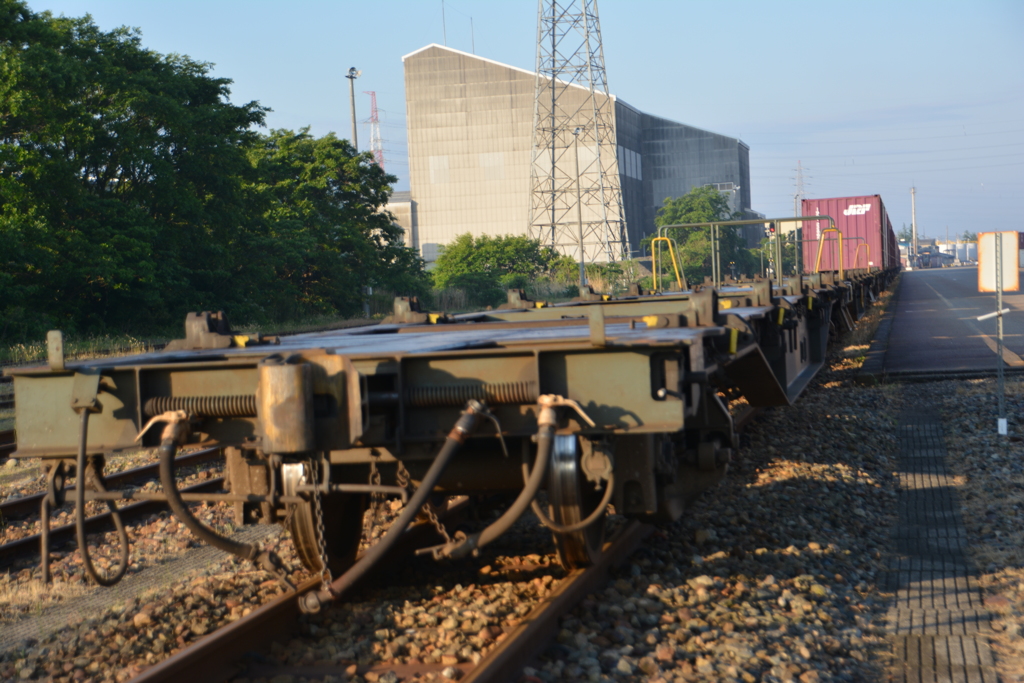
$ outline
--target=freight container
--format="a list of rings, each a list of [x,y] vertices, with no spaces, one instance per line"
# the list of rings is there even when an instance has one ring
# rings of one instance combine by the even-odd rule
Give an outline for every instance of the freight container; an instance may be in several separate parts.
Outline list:
[[[898,242],[883,203],[879,195],[818,199],[803,199],[802,204],[802,216],[825,215],[832,217],[843,238],[843,269],[864,268],[899,268],[901,264]],[[828,220],[803,222],[803,272],[814,272],[816,263],[820,238],[825,235],[819,270],[825,271],[838,270],[839,265],[836,233],[824,233],[830,226]]]

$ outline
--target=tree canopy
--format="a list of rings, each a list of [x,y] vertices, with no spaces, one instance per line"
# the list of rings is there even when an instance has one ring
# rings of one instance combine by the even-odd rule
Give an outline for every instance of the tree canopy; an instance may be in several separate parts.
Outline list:
[[[278,129],[248,145],[247,153],[254,172],[251,179],[242,186],[255,217],[238,231],[234,252],[242,257],[236,264],[237,277],[245,281],[247,294],[266,286],[272,289],[274,317],[286,316],[289,307],[298,306],[309,311],[325,313],[354,311],[360,306],[363,285],[391,288],[401,293],[418,293],[425,285],[421,260],[402,243],[402,231],[384,210],[395,178],[385,173],[367,154],[359,155],[348,142],[330,134],[316,140],[306,129],[296,132]]]
[[[431,273],[435,287],[442,289],[451,287],[465,289],[473,293],[479,302],[489,304],[500,303],[505,300],[505,289],[526,287],[533,279],[549,273],[565,259],[549,247],[542,247],[539,241],[523,236],[511,235],[494,237],[486,235],[475,237],[468,232],[459,236],[450,244],[444,246]]]
[[[710,186],[694,187],[688,194],[675,198],[667,198],[655,217],[655,226],[660,227],[692,223],[704,223],[719,220],[730,220],[738,216],[730,211],[727,195]],[[680,258],[687,280],[691,283],[698,283],[706,276],[711,274],[711,231],[709,227],[692,228],[669,228],[666,235],[675,240],[679,248]],[[743,238],[734,226],[720,226],[719,231],[723,270],[731,263],[736,263],[741,273],[749,269],[753,260],[745,246]],[[645,240],[649,245],[651,237]]]
[[[228,79],[211,77],[210,66],[181,55],[160,55],[143,47],[138,31],[122,28],[104,32],[86,18],[54,18],[49,12],[34,13],[22,2],[7,0],[0,8],[0,241],[0,338],[21,339],[57,327],[70,331],[145,333],[179,326],[186,311],[225,308],[233,319],[264,323],[315,313],[349,314],[358,311],[360,284],[387,286],[413,293],[423,286],[422,262],[402,245],[400,232],[384,209],[395,179],[332,134],[316,140],[307,131],[258,133],[268,110],[257,102],[231,104]]]

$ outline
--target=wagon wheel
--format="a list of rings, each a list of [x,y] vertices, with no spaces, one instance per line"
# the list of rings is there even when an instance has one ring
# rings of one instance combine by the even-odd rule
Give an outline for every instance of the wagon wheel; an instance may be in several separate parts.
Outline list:
[[[575,524],[590,515],[602,500],[602,492],[593,489],[584,478],[580,464],[580,451],[577,437],[573,435],[555,435],[548,478],[548,494],[552,521],[561,526]],[[553,534],[560,562],[566,570],[589,566],[600,556],[604,538],[605,516],[603,516],[585,529],[565,534]]]
[[[320,497],[325,538],[325,551],[332,576],[338,577],[354,563],[359,548],[363,525],[363,515],[367,506],[366,496],[334,493]],[[304,566],[312,572],[319,573],[322,566],[318,544],[319,536],[312,499],[304,503],[289,505],[287,523],[297,555]],[[286,490],[290,487],[287,478],[299,476],[295,470],[290,474],[283,468]],[[308,465],[302,465],[301,479],[304,484],[307,479]]]

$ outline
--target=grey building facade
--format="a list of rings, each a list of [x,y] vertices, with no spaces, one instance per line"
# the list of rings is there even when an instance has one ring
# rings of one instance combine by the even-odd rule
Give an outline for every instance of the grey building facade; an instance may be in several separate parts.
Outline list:
[[[409,197],[402,197],[398,223],[407,231],[409,245],[417,248],[428,263],[436,259],[439,248],[463,233],[496,235],[527,234],[530,210],[530,172],[536,75],[531,72],[435,44],[404,56],[410,179]],[[750,211],[749,148],[741,141],[644,113],[612,96],[615,116],[617,168],[622,192],[622,207],[632,248],[637,251],[640,240],[655,230],[654,217],[666,198],[682,196],[695,187],[711,184],[728,193],[734,210]]]

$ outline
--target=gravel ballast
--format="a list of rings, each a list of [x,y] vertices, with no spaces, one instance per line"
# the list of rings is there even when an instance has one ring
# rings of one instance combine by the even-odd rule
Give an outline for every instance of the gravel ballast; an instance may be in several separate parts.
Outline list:
[[[1024,384],[1008,384],[1009,438],[995,435],[994,381],[968,381],[862,387],[851,381],[867,349],[853,345],[836,354],[794,407],[766,410],[744,430],[728,478],[697,501],[677,524],[662,527],[625,565],[613,571],[609,583],[562,618],[556,641],[523,672],[525,681],[790,681],[886,681],[896,665],[885,619],[894,597],[883,590],[897,516],[897,417],[908,404],[935,404],[942,412],[950,461],[987,608],[999,614],[992,639],[1004,681],[1024,681],[1024,531],[1024,445],[1017,416],[1024,407]],[[304,678],[273,672],[275,666],[337,666],[337,680],[396,682],[387,666],[426,664],[434,669],[419,680],[458,680],[564,579],[547,532],[528,514],[514,530],[475,560],[443,565],[420,560],[392,568],[381,581],[322,614],[302,617],[296,634],[255,658],[243,682],[300,683]],[[226,560],[141,598],[126,600],[40,641],[28,643],[0,658],[0,680],[123,681],[281,593],[278,583],[238,561]],[[291,567],[299,567],[286,534],[267,540]],[[187,533],[161,518],[153,531],[188,543]],[[296,569],[292,578],[301,581],[307,573]]]
[[[768,410],[746,430],[732,471],[722,484],[701,498],[678,524],[664,528],[596,594],[563,619],[557,642],[528,674],[540,680],[641,680],[870,680],[882,675],[887,649],[881,625],[886,599],[877,588],[887,536],[894,521],[893,455],[895,443],[893,415],[898,414],[899,392],[890,387],[864,388],[849,384],[851,361],[840,357],[793,408]],[[340,608],[302,619],[303,636],[270,651],[267,663],[333,663],[344,669],[378,663],[433,663],[443,668],[425,677],[441,680],[478,660],[564,576],[554,560],[549,536],[534,520],[524,519],[521,528],[480,560],[444,566],[418,564]],[[230,561],[212,575],[184,579],[161,594],[114,608],[0,661],[0,678],[27,675],[27,679],[121,681],[279,593],[277,583]],[[287,543],[279,544],[291,566],[297,565]]]

